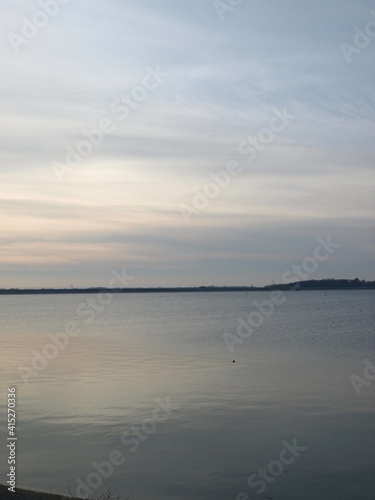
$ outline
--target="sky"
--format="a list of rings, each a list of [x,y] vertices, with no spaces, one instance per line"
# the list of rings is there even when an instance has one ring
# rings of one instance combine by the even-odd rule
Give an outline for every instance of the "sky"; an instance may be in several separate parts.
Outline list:
[[[0,288],[108,286],[116,272],[132,275],[131,286],[263,285],[282,282],[282,275],[294,266],[302,266],[306,279],[354,278],[374,280],[374,221],[375,1],[360,0],[156,0],[16,0],[1,3],[0,38]],[[336,244],[323,261],[314,258],[319,238]]]

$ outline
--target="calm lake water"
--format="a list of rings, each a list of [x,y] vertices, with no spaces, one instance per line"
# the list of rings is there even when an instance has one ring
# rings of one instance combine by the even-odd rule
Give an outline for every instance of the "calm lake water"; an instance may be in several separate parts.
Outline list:
[[[223,339],[223,333],[236,334],[239,316],[246,321],[250,312],[257,310],[253,303],[270,299],[268,292],[152,294],[112,294],[110,305],[99,306],[107,298],[90,295],[0,296],[1,392],[1,484],[6,482],[6,436],[5,420],[7,387],[17,387],[18,436],[17,461],[17,485],[61,492],[85,492],[83,484],[102,483],[96,494],[112,485],[125,497],[133,493],[135,500],[219,500],[223,499],[324,500],[375,500],[375,458],[374,381],[366,380],[357,394],[350,379],[352,373],[364,378],[365,360],[374,363],[374,291],[285,292],[285,302],[274,309],[242,344],[236,343],[232,354]],[[77,325],[65,347],[51,347],[51,334],[55,338],[71,321]],[[44,351],[50,357],[45,368],[35,355]],[[293,453],[287,449],[294,444],[299,447]]]

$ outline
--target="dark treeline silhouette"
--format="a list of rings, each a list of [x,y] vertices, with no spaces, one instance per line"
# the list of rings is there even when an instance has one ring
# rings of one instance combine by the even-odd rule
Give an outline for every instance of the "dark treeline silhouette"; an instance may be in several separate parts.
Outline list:
[[[328,278],[330,279],[312,280],[303,281],[287,284],[278,284],[268,285],[262,288],[265,290],[288,290],[292,289],[303,290],[307,290],[338,289],[375,289],[375,281],[358,280],[358,278],[352,279],[340,279]]]

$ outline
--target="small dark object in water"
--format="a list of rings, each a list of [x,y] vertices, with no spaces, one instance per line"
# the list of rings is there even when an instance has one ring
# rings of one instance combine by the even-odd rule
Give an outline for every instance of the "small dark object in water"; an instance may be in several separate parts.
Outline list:
[[[233,363],[235,363],[235,360],[233,360]]]

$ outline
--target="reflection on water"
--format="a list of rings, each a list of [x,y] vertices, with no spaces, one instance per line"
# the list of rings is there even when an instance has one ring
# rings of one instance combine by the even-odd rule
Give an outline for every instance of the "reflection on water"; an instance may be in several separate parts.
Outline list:
[[[235,333],[239,317],[246,319],[254,301],[267,299],[267,293],[214,293],[114,295],[114,300],[89,323],[76,310],[87,297],[77,295],[0,297],[2,390],[1,411],[5,408],[6,387],[14,385],[18,388],[18,485],[65,492],[70,486],[74,492],[80,479],[83,483],[102,464],[117,450],[123,460],[103,482],[102,489],[113,484],[124,496],[134,491],[136,500],[179,499],[234,499],[242,492],[252,498],[333,500],[374,499],[374,427],[373,419],[374,385],[365,386],[358,397],[348,378],[353,373],[363,375],[364,359],[373,359],[374,294],[371,290],[287,293],[287,301],[231,354],[222,338],[224,332]],[[46,367],[23,383],[17,370],[20,366],[31,367],[32,353],[41,352],[52,336],[63,331],[68,321],[76,321],[81,329]],[[278,459],[284,441],[295,440],[307,449],[277,477],[271,476],[265,491],[259,494],[247,484],[249,476]],[[168,411],[156,414],[161,421],[155,421],[153,414],[160,401],[171,405]],[[5,441],[5,429],[1,426],[1,439]]]

